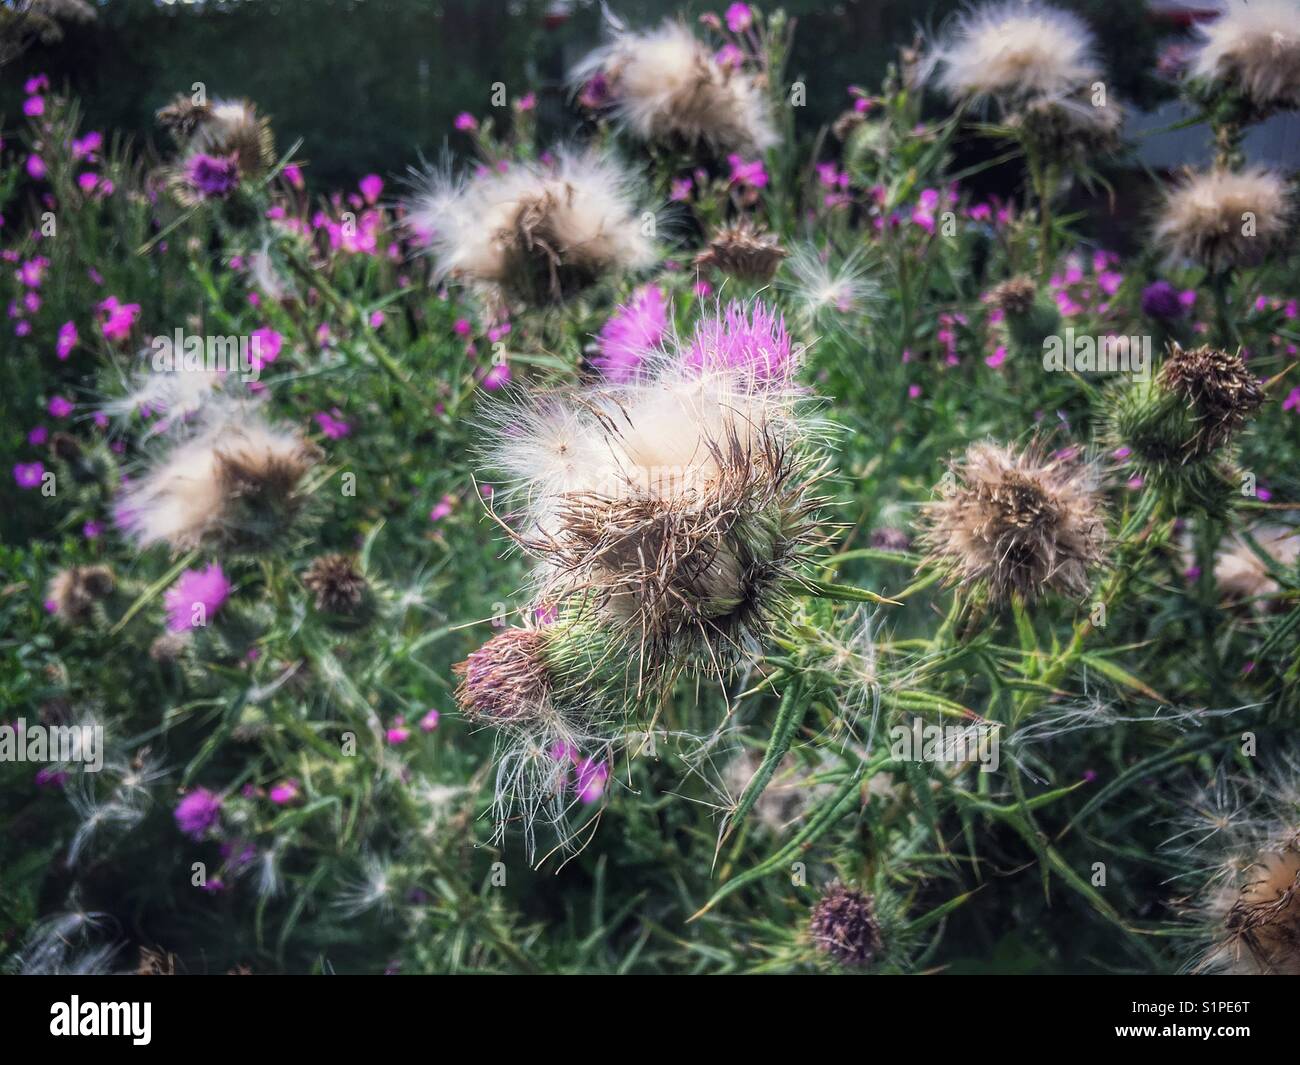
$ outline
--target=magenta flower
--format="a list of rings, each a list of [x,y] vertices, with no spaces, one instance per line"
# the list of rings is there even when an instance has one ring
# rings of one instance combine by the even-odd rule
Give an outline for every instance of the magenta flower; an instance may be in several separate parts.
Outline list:
[[[427,733],[435,730],[438,726],[440,718],[439,710],[431,709],[420,719],[420,727],[422,731]]]
[[[102,535],[104,527],[102,523],[97,521],[88,521],[83,524],[82,532],[85,539],[92,540],[99,538]]]
[[[433,522],[438,522],[450,515],[453,509],[454,501],[450,495],[444,495],[440,501],[431,509],[429,516],[429,520]]]
[[[737,370],[754,377],[757,381],[781,384],[788,381],[793,371],[794,351],[782,315],[775,313],[759,300],[749,308],[737,301],[731,301],[724,312],[705,315],[698,323],[691,345],[683,358],[686,366],[707,371],[724,369]]]
[[[584,108],[590,110],[597,110],[603,107],[609,102],[610,94],[610,88],[608,80],[603,73],[598,72],[584,85],[577,98],[580,105]]]
[[[645,359],[661,344],[668,330],[668,318],[663,290],[656,286],[646,285],[637,290],[627,303],[617,308],[601,329],[597,342],[600,353],[591,360],[612,383],[623,384],[635,378]]]
[[[15,464],[13,468],[13,474],[18,487],[24,490],[35,488],[41,484],[45,472],[43,464],[39,461],[24,463]]]
[[[239,185],[240,175],[237,155],[233,153],[228,156],[214,156],[203,153],[197,153],[185,161],[185,181],[202,199],[222,199],[228,197]]]
[[[341,439],[349,435],[351,428],[349,424],[341,418],[341,413],[338,408],[334,408],[329,412],[319,412],[313,416],[323,434],[330,439]]]
[[[683,202],[689,200],[691,196],[693,185],[692,178],[688,176],[686,177],[672,179],[670,189],[670,201],[675,202]]]
[[[123,304],[114,296],[110,296],[98,305],[101,331],[107,340],[118,341],[128,339],[133,328],[140,315],[140,304]]]
[[[731,184],[737,184],[745,188],[755,190],[765,188],[768,183],[768,176],[761,160],[747,161],[737,154],[732,154],[727,157],[731,169],[730,178]]]
[[[599,802],[601,797],[605,792],[605,783],[609,778],[609,765],[604,762],[594,762],[589,758],[584,758],[575,764],[573,788],[578,794],[578,798],[585,803]]]
[[[27,79],[24,84],[24,92],[29,95],[40,93],[48,90],[50,86],[49,78],[46,74],[43,73],[33,76]]]
[[[386,739],[389,745],[400,745],[406,742],[410,737],[411,733],[410,729],[405,726],[404,718],[398,717],[394,719],[393,726],[386,730]]]
[[[989,367],[996,368],[1003,364],[1007,358],[1008,352],[1005,345],[998,345],[993,354],[986,357],[984,361]]]
[[[52,416],[57,418],[61,418],[65,417],[73,411],[73,404],[64,397],[56,395],[49,400],[47,409]]]
[[[49,260],[42,256],[36,256],[20,265],[16,275],[21,283],[26,287],[35,288],[40,287],[43,281],[45,272],[49,265]]]
[[[1300,410],[1300,387],[1294,387],[1288,394],[1284,400],[1282,406],[1282,411]]]
[[[471,114],[467,112],[462,112],[455,117],[454,122],[454,128],[459,131],[464,132],[472,132],[478,128],[478,123],[476,118]]]
[[[483,377],[481,383],[484,389],[491,391],[496,391],[508,384],[511,379],[511,371],[508,363],[503,361],[493,365]]]
[[[300,794],[298,781],[290,778],[275,785],[269,791],[268,796],[271,802],[277,805],[285,805],[296,801]]]
[[[301,169],[297,164],[290,164],[283,169],[282,175],[289,184],[294,188],[300,190],[304,188],[305,184]]]
[[[34,180],[42,180],[46,175],[47,169],[42,159],[38,155],[32,154],[28,156],[25,165],[26,171],[29,177]]]
[[[537,102],[537,98],[535,93],[529,92],[517,100],[515,105],[516,109],[522,112],[528,112],[534,110]]]
[[[56,345],[56,356],[61,361],[66,360],[80,339],[74,321],[68,321],[61,326],[58,331]]]
[[[731,4],[726,10],[724,16],[728,29],[735,33],[740,33],[750,28],[753,22],[753,12],[748,4],[737,2]]]
[[[74,139],[72,143],[73,158],[79,161],[92,158],[100,149],[103,143],[103,138],[101,133],[97,131],[91,131],[81,138]]]
[[[48,439],[48,431],[46,427],[42,425],[38,425],[31,430],[28,434],[27,439],[28,445],[37,446],[45,444]]]
[[[370,174],[363,177],[359,183],[359,188],[366,202],[373,205],[378,199],[383,190],[384,184],[383,180],[376,174]]]
[[[23,108],[23,113],[29,117],[37,117],[43,114],[45,110],[45,102],[43,96],[30,96],[24,101]]]
[[[250,334],[251,364],[254,369],[260,370],[266,365],[276,361],[283,347],[283,336],[269,326],[256,329]]]
[[[208,789],[200,787],[192,790],[184,796],[175,808],[174,815],[177,824],[182,833],[194,840],[201,840],[213,826],[218,823],[223,799],[220,795]]]
[[[205,625],[208,618],[220,609],[231,593],[232,587],[218,563],[212,563],[205,570],[189,569],[184,572],[164,597],[164,605],[168,613],[168,627],[171,632],[185,632],[195,627]]]

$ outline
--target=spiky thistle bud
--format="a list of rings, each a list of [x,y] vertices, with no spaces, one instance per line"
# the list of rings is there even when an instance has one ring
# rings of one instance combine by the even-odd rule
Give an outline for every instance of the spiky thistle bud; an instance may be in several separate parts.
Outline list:
[[[369,615],[372,602],[371,588],[365,577],[357,570],[353,559],[346,554],[336,553],[317,557],[303,574],[302,583],[313,594],[316,609],[353,622],[364,621]]]
[[[1234,478],[1229,445],[1266,398],[1262,388],[1239,355],[1208,347],[1185,350],[1174,344],[1157,374],[1146,380],[1133,381],[1110,393],[1108,410],[1111,444],[1130,450],[1133,469],[1152,487],[1188,504],[1217,510]]]
[[[498,634],[453,668],[460,680],[455,698],[468,719],[474,722],[501,725],[530,720],[543,714],[553,684],[545,656],[546,632],[538,629],[510,628]]]
[[[1065,457],[1046,457],[1040,444],[1032,444],[1022,451],[991,443],[977,443],[950,467],[950,474],[940,484],[940,498],[924,507],[926,528],[922,536],[929,562],[949,571],[950,582],[981,586],[993,602],[1002,602],[1014,594],[1029,602],[1050,591],[1077,598],[1089,590],[1089,572],[1103,560],[1106,536],[1101,500],[1092,466]]]
[[[1159,385],[1184,400],[1193,413],[1197,428],[1191,443],[1192,455],[1205,455],[1222,447],[1245,425],[1264,402],[1265,395],[1258,379],[1247,367],[1240,353],[1233,354],[1208,346],[1185,350],[1175,344],[1159,371]]]
[[[61,621],[70,625],[82,625],[91,618],[95,605],[111,595],[115,587],[115,579],[111,569],[103,565],[73,566],[60,571],[52,578],[47,593],[47,603],[54,615]]]
[[[787,253],[774,236],[759,229],[747,218],[738,222],[722,227],[711,238],[708,248],[695,256],[694,265],[701,268],[714,268],[739,280],[756,283],[770,282]]]
[[[1026,315],[1033,306],[1037,296],[1037,285],[1034,279],[1027,275],[1021,275],[1002,282],[989,291],[985,299],[988,304],[1009,316]]]
[[[883,948],[883,936],[872,899],[862,892],[835,880],[825,891],[813,908],[810,921],[810,935],[815,946],[841,965],[856,967],[867,967],[877,958]]]
[[[246,100],[218,100],[209,104],[181,95],[157,113],[158,123],[170,131],[181,147],[181,155],[165,173],[166,183],[179,202],[188,207],[209,200],[228,200],[246,183],[261,177],[275,162],[274,140],[269,121],[258,114],[254,104]]]

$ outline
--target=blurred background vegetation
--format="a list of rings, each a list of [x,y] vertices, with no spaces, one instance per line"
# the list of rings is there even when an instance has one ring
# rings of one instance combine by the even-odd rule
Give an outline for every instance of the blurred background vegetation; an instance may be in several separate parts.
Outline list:
[[[45,71],[55,86],[83,99],[88,126],[159,143],[152,114],[177,93],[201,81],[212,96],[248,96],[272,117],[283,140],[300,138],[317,188],[349,186],[365,173],[400,173],[421,156],[435,159],[453,137],[451,121],[458,112],[489,113],[492,84],[502,82],[511,97],[536,89],[543,130],[562,137],[578,122],[568,103],[564,74],[601,36],[601,4],[584,0],[249,0],[225,3],[165,3],[158,0],[103,0],[94,21],[66,23],[62,42],[34,46],[5,70],[0,115],[18,116],[24,77]],[[807,109],[798,126],[809,137],[846,107],[848,84],[876,85],[898,49],[960,7],[956,0],[845,0],[788,0],[779,5],[799,22],[789,76],[807,85]],[[1161,91],[1151,73],[1158,41],[1177,21],[1150,11],[1142,0],[1063,0],[1093,24],[1105,55],[1124,57],[1110,72],[1111,86],[1121,97],[1150,107]],[[609,5],[618,16],[634,24],[652,24],[679,10],[693,18],[727,4],[639,0]]]

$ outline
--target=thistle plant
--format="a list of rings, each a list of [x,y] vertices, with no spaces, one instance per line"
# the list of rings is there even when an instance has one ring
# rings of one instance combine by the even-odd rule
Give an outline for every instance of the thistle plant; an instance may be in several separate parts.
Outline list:
[[[803,77],[787,16],[738,2],[691,22],[610,27],[564,90],[510,78],[507,103],[448,121],[446,161],[403,189],[410,153],[367,158],[370,123],[349,146],[345,187],[272,147],[261,108],[243,100],[153,99],[176,143],[160,174],[33,71],[0,151],[3,440],[9,449],[0,564],[0,968],[26,972],[936,972],[1295,971],[1295,707],[1300,690],[1294,268],[1288,174],[1237,151],[1248,124],[1290,104],[1287,7],[1253,0],[1204,23],[1185,90],[1222,152],[1213,167],[1143,191],[1137,171],[1114,183],[1115,207],[1153,208],[1153,240],[1126,229],[1104,247],[1104,206],[1066,183],[1116,147],[1118,104],[1093,105],[1104,71],[1144,73],[1074,16],[1039,3],[978,6],[842,90]],[[1048,365],[1043,343],[1072,333],[1111,353],[1155,352],[1150,371]],[[19,761],[49,736],[85,725],[103,732],[99,772],[70,752]],[[294,142],[273,83],[261,82],[282,143]],[[850,15],[808,11],[799,30],[816,34]],[[454,112],[464,79],[446,77],[434,95]],[[1029,169],[1028,205],[1004,168]],[[973,160],[967,132],[1001,142]],[[172,367],[155,358],[180,333]]]

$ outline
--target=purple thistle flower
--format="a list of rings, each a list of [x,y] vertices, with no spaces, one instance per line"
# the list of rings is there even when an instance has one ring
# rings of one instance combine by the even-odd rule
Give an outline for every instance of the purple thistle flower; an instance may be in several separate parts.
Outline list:
[[[703,316],[698,324],[691,345],[684,358],[686,366],[703,370],[732,369],[752,375],[757,381],[778,384],[786,383],[792,374],[794,354],[783,316],[757,301],[749,308],[737,301],[732,301],[723,312]]]
[[[185,180],[203,199],[225,198],[237,188],[240,176],[237,157],[233,154],[229,156],[214,156],[203,153],[196,153],[185,162]]]
[[[164,604],[168,614],[168,629],[173,632],[183,632],[195,627],[195,606],[202,606],[201,625],[224,604],[233,588],[218,563],[212,563],[205,570],[191,569],[185,571],[164,597]]]
[[[1144,288],[1141,297],[1141,310],[1148,317],[1161,320],[1174,320],[1182,317],[1184,308],[1178,291],[1167,281],[1159,280]]]
[[[43,464],[38,461],[30,463],[21,463],[13,465],[13,473],[16,482],[20,489],[29,490],[40,485],[45,472]]]
[[[591,360],[610,382],[624,384],[635,378],[644,360],[662,341],[667,331],[668,321],[663,291],[656,286],[648,285],[637,290],[628,302],[618,308],[601,329],[598,339],[599,354]]]
[[[222,800],[219,795],[208,789],[200,787],[194,789],[184,796],[174,810],[174,817],[182,833],[194,840],[200,840],[219,821]]]

